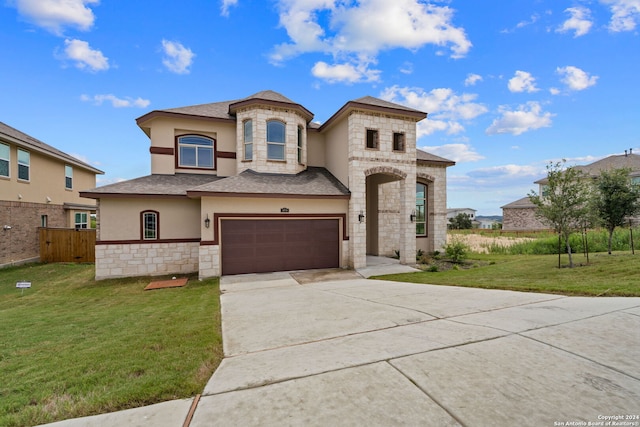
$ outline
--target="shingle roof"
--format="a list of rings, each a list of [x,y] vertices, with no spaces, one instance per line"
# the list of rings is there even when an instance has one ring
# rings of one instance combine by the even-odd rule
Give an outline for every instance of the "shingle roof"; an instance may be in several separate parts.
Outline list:
[[[154,174],[95,188],[80,193],[84,197],[90,197],[97,198],[112,195],[133,195],[186,196],[189,189],[224,178],[212,175],[192,174],[186,174],[166,175]]]
[[[537,206],[531,202],[529,198],[530,197],[524,197],[501,207],[501,209],[510,208],[534,208]]]
[[[600,175],[603,171],[624,168],[631,170],[630,176],[640,176],[640,155],[632,154],[625,154],[623,155],[612,155],[587,165],[575,166],[574,168],[589,176],[596,177]],[[545,184],[549,181],[545,177],[533,183],[540,184]]]
[[[97,174],[104,174],[104,172],[91,166],[84,162],[79,160],[74,157],[55,148],[0,121],[0,138],[13,143],[24,148],[31,149],[52,157],[59,159]]]
[[[444,163],[451,166],[455,165],[455,162],[447,159],[427,152],[416,148],[417,159],[418,161],[429,162]]]
[[[350,193],[346,187],[329,172],[325,168],[317,167],[308,167],[306,171],[293,175],[258,173],[252,170],[246,170],[238,175],[229,177],[193,188],[187,193],[191,196],[228,194],[233,195],[237,194],[248,195],[270,195],[330,197],[348,197]]]
[[[417,113],[425,114],[424,112],[399,104],[394,103],[370,96],[366,96],[353,100],[352,102],[370,105],[373,106],[393,109],[396,110],[402,110],[410,112]]]

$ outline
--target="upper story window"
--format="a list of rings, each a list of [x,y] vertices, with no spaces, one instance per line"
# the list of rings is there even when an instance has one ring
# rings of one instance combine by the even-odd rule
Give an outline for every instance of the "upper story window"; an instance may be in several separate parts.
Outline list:
[[[141,218],[142,240],[157,240],[159,237],[159,213],[155,211],[143,211],[141,214]]]
[[[0,177],[9,177],[10,165],[10,148],[8,145],[0,143]]]
[[[302,150],[303,144],[302,140],[303,136],[303,130],[301,126],[298,126],[297,133],[297,157],[298,163],[302,163]]]
[[[401,133],[395,133],[394,131],[393,136],[393,151],[405,151],[405,134]]]
[[[370,149],[378,149],[379,145],[379,135],[378,130],[372,129],[367,129],[366,132],[366,147]]]
[[[65,188],[68,189],[72,189],[73,187],[73,170],[72,166],[66,165],[65,166]]]
[[[178,137],[178,167],[213,169],[215,169],[214,158],[215,140],[205,137],[197,135],[187,135]]]
[[[244,160],[252,160],[253,156],[253,131],[252,120],[246,120],[243,124],[243,128],[244,156]]]
[[[416,227],[416,236],[426,236],[427,234],[426,209],[427,211],[427,185],[419,183],[416,183],[416,217],[415,221]]]
[[[267,158],[270,160],[285,160],[285,123],[275,120],[267,121]]]
[[[30,153],[23,150],[19,149],[17,150],[18,156],[18,180],[30,181]]]

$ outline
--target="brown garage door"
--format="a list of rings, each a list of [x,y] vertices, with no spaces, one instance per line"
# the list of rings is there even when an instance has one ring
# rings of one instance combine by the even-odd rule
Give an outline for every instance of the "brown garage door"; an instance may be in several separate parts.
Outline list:
[[[298,220],[221,220],[222,275],[295,270],[339,267],[339,221],[335,219],[302,219]]]

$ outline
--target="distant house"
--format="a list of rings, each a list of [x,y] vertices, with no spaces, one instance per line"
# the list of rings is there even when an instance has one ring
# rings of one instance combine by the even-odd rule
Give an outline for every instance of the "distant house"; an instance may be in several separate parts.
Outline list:
[[[151,175],[86,191],[81,195],[99,200],[96,252],[96,278],[138,275],[197,272],[201,278],[234,274],[336,267],[360,268],[367,266],[367,255],[392,255],[398,249],[401,263],[414,264],[417,248],[427,252],[442,248],[446,241],[446,169],[455,162],[416,149],[417,123],[426,118],[426,113],[369,96],[348,102],[321,125],[312,121],[314,115],[305,107],[276,92],[264,91],[245,98],[149,112],[136,120],[137,124],[150,139]]]
[[[503,211],[503,230],[511,231],[520,230],[538,230],[547,229],[550,227],[539,220],[535,214],[536,207],[529,199],[529,197],[524,197],[501,207]],[[586,175],[596,179],[603,172],[601,171],[625,168],[630,170],[630,178],[635,182],[640,183],[640,156],[626,151],[624,155],[613,155],[584,166],[575,166],[575,169],[582,171]],[[546,177],[534,182],[538,187],[537,194],[544,194],[548,181]]]
[[[484,229],[493,229],[500,224],[500,221],[494,220],[496,219],[486,218],[476,217],[477,227],[477,228]]]
[[[103,172],[61,151],[18,130],[0,122],[0,265],[10,264],[39,259],[38,227],[86,228],[90,226],[90,215],[96,211],[95,202],[91,202],[79,196],[79,190],[96,187],[96,175]]]
[[[469,208],[448,208],[447,211],[447,220],[454,218],[458,215],[461,214],[467,214],[473,222],[475,219],[477,210]]]

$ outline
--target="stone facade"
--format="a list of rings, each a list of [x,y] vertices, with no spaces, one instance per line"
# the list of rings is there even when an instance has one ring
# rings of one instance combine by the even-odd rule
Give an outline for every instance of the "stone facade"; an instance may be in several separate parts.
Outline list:
[[[46,215],[48,227],[66,227],[66,214],[63,206],[59,205],[9,201],[0,201],[0,265],[10,264],[21,261],[37,260],[40,256],[38,228],[42,226],[42,217]],[[5,226],[11,227],[5,229]]]
[[[540,221],[541,220],[535,216],[535,207],[531,207],[529,208],[503,208],[503,230],[507,231],[530,230],[541,230],[550,228],[549,226]]]
[[[96,280],[119,277],[192,273],[199,270],[199,242],[167,243],[96,244]]]

